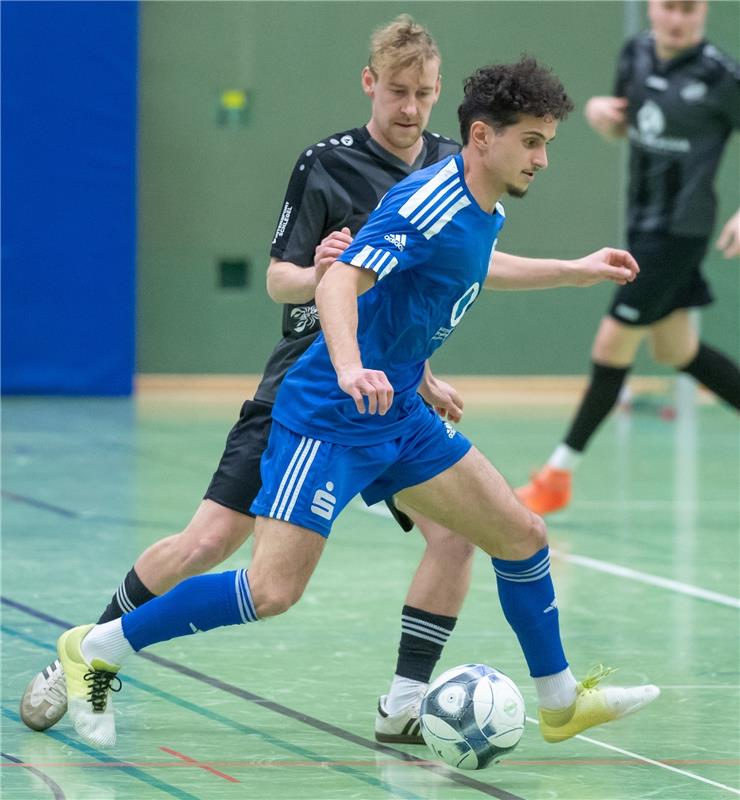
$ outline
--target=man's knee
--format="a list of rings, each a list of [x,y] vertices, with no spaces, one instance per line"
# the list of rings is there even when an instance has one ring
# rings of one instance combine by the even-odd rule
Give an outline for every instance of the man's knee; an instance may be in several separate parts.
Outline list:
[[[548,541],[546,524],[543,518],[537,514],[531,513],[530,540],[533,548],[533,552],[537,552],[547,545]]]
[[[463,564],[472,559],[475,551],[475,546],[464,537],[442,526],[423,519],[415,521],[427,543],[427,552],[449,563]]]
[[[291,586],[286,584],[276,585],[274,581],[254,582],[250,581],[253,601],[258,618],[262,619],[277,616],[287,611],[300,600],[304,587]]]
[[[502,557],[513,560],[526,559],[543,549],[548,543],[546,525],[542,517],[529,511],[528,514],[516,528],[511,530],[502,543],[505,553]]]
[[[191,523],[179,536],[178,548],[181,552],[185,570],[189,574],[198,574],[217,566],[240,547],[253,530],[254,524],[253,518],[229,510],[222,518],[205,525],[200,522]]]
[[[651,355],[657,363],[676,368],[680,368],[690,362],[696,353],[696,348],[687,347],[677,348],[674,345],[660,341],[653,341],[651,344]]]

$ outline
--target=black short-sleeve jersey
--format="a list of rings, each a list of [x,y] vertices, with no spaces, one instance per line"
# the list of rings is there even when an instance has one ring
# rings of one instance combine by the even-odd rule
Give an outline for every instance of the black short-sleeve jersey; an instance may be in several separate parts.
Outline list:
[[[423,147],[415,162],[410,166],[380,146],[370,135],[365,126],[334,134],[303,151],[295,164],[281,209],[270,252],[271,257],[301,266],[312,266],[315,248],[325,236],[346,226],[355,234],[389,189],[412,172],[435,163],[459,151],[460,147],[455,141],[429,132],[423,132]],[[313,300],[303,304],[285,304],[283,313],[282,338],[269,358],[254,399],[272,403],[286,371],[312,342],[320,329],[316,307]]]
[[[642,34],[626,42],[619,59],[614,94],[628,99],[628,134],[630,145],[629,187],[627,216],[629,229],[639,231],[661,231],[684,236],[708,236],[715,222],[716,200],[713,183],[724,146],[732,130],[740,127],[740,68],[736,62],[705,41],[667,62],[658,60],[652,35]]]

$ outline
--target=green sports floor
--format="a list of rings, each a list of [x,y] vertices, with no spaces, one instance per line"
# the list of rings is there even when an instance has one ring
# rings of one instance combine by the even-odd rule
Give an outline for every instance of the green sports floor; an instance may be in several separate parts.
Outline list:
[[[433,762],[425,748],[378,746],[373,739],[374,710],[393,673],[404,594],[421,552],[421,537],[402,533],[390,519],[353,504],[337,522],[324,558],[302,602],[282,619],[168,642],[131,661],[116,699],[117,747],[104,753],[80,742],[66,718],[46,734],[30,732],[18,721],[18,701],[27,681],[53,658],[56,638],[66,626],[95,620],[143,547],[186,523],[206,486],[238,408],[230,404],[149,404],[127,400],[16,398],[3,404],[2,605],[2,721],[0,795],[7,800],[169,798],[288,800],[471,800],[485,796],[511,800],[706,800],[740,795],[738,594],[739,462],[737,417],[715,404],[687,405],[674,420],[664,419],[653,405],[613,416],[598,435],[578,475],[573,506],[549,519],[563,636],[576,675],[600,662],[620,668],[614,682],[654,682],[662,688],[662,697],[641,713],[559,745],[546,745],[537,733],[535,697],[518,646],[499,609],[490,562],[481,554],[477,560],[471,593],[437,671],[465,662],[485,662],[508,673],[522,687],[529,718],[520,746],[506,759],[481,772],[458,772]],[[571,409],[563,406],[471,408],[461,427],[515,485],[543,459],[562,433]],[[249,544],[226,567],[242,566],[249,558]]]

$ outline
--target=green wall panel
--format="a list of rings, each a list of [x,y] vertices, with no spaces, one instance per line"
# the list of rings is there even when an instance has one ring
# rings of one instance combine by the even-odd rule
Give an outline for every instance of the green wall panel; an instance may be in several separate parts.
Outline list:
[[[263,286],[269,248],[287,180],[299,152],[329,133],[367,122],[370,107],[358,84],[371,29],[406,11],[431,28],[443,54],[443,95],[432,116],[431,129],[457,137],[456,110],[464,77],[482,63],[513,60],[527,51],[556,69],[578,106],[551,146],[550,165],[525,200],[505,199],[508,219],[499,247],[523,255],[573,257],[605,244],[618,244],[621,236],[624,148],[605,144],[586,126],[581,107],[591,94],[610,92],[616,55],[624,38],[625,4],[621,2],[504,2],[494,2],[162,2],[141,4],[139,297],[138,302],[138,372],[228,373],[259,372],[280,333],[280,309],[270,301]],[[586,290],[486,294],[433,363],[439,373],[572,374],[585,371],[592,337],[610,295],[609,287]],[[702,316],[707,339],[738,355],[738,264],[711,257],[707,269],[720,302]],[[729,52],[739,52],[740,3],[713,3],[708,36]],[[719,184],[723,220],[739,203],[738,136],[728,149]],[[218,126],[217,97],[228,87],[249,91],[245,125]],[[238,257],[251,262],[247,289],[223,289],[217,285],[217,260]],[[639,371],[660,371],[644,356],[640,356]]]

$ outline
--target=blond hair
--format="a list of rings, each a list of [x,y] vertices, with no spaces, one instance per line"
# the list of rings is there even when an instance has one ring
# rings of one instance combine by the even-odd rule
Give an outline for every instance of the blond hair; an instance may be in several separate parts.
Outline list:
[[[391,22],[376,29],[371,36],[368,66],[376,77],[382,69],[394,73],[409,67],[415,67],[421,71],[427,62],[433,59],[441,60],[438,46],[427,29],[415,21],[407,14],[402,14]]]

